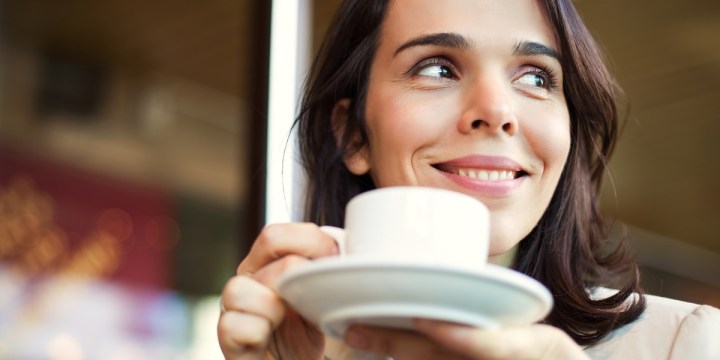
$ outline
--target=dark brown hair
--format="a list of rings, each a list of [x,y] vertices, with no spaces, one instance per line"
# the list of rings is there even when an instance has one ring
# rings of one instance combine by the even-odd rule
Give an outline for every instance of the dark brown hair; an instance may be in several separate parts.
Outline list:
[[[571,120],[571,148],[566,165],[550,204],[536,226],[527,237],[520,242],[514,268],[540,281],[548,287],[555,299],[555,306],[545,322],[562,329],[581,345],[590,345],[600,340],[612,330],[637,318],[644,311],[645,303],[643,296],[633,297],[632,293],[639,293],[637,264],[628,257],[622,243],[608,252],[608,239],[599,209],[598,198],[604,172],[617,137],[618,115],[616,104],[617,87],[607,70],[597,45],[569,0],[539,0],[560,44],[565,93]],[[375,187],[369,175],[357,176],[348,171],[343,161],[348,151],[355,151],[359,134],[361,144],[368,141],[364,114],[369,74],[389,0],[346,0],[339,9],[312,67],[297,121],[301,156],[308,178],[306,220],[321,224],[343,226],[344,207],[353,196]],[[587,292],[625,272],[632,274],[618,293],[606,299],[594,300]],[[341,139],[337,142],[331,118],[332,110],[339,99],[352,99]]]

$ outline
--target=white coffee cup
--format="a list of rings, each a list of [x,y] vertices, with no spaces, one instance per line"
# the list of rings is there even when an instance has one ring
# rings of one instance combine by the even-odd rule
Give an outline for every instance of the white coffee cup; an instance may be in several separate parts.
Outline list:
[[[489,212],[483,203],[467,195],[449,190],[414,186],[412,187],[389,187],[365,192],[352,199],[346,206],[345,229],[326,226],[320,228],[338,241],[341,256],[370,259],[391,262],[402,262],[453,267],[471,270],[481,270],[487,262],[489,242]]]

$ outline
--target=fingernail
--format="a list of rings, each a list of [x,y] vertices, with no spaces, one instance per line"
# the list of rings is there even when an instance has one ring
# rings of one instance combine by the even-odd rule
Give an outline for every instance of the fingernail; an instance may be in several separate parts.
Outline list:
[[[345,340],[348,345],[357,349],[364,349],[368,348],[369,344],[368,337],[362,330],[354,329],[348,329],[345,335]]]

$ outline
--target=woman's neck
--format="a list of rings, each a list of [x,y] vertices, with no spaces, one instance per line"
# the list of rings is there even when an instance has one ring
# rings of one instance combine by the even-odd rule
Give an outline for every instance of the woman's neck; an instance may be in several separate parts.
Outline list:
[[[505,267],[511,267],[514,261],[517,251],[517,245],[505,252],[500,254],[491,256],[488,258],[488,262],[497,265]]]

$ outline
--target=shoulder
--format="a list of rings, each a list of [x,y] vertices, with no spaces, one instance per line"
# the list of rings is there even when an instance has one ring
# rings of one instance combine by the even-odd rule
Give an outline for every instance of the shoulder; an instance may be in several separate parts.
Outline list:
[[[715,322],[720,321],[720,310],[708,305],[701,305],[663,297],[650,295],[645,295],[647,306],[645,311],[639,320],[651,323],[670,325],[675,325],[679,327],[685,326],[687,321],[693,321],[701,319],[707,320],[707,325],[719,325]]]
[[[720,336],[720,310],[711,306],[697,304],[651,295],[645,295],[647,307],[643,314],[634,322],[619,328],[610,333],[603,341],[586,349],[587,354],[596,359],[632,358],[637,359],[680,358],[705,359],[720,359],[720,345],[717,341]],[[602,298],[612,293],[607,289],[601,289],[592,295]]]

